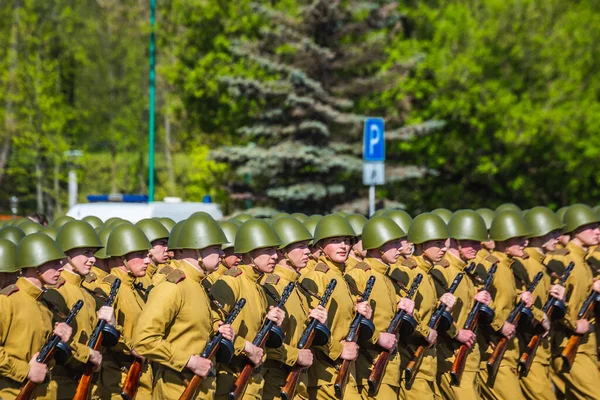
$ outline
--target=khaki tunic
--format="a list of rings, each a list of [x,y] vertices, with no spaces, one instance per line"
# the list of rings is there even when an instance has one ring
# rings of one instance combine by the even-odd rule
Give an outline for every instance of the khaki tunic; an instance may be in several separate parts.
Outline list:
[[[108,274],[107,272],[101,269],[96,266],[92,266],[89,274],[85,276],[82,286],[89,291],[92,292],[97,288],[99,284]]]
[[[142,287],[144,291],[147,291],[148,289],[152,284],[152,279],[156,272],[160,269],[166,266],[166,264],[159,264],[157,265],[153,263],[149,263],[147,268],[146,273],[143,277],[137,278],[136,279],[136,283],[141,283]]]
[[[174,270],[178,268],[181,261],[179,260],[172,259],[168,264],[157,270],[154,274],[152,278],[152,286],[154,287],[164,280],[166,276]]]

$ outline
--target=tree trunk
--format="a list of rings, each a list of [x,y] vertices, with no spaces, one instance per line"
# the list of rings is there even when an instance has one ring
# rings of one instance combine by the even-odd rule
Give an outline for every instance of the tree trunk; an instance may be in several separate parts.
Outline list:
[[[165,156],[168,176],[167,191],[170,196],[175,196],[177,195],[176,191],[175,178],[173,163],[171,148],[171,125],[168,113],[165,109],[164,117],[165,139]]]

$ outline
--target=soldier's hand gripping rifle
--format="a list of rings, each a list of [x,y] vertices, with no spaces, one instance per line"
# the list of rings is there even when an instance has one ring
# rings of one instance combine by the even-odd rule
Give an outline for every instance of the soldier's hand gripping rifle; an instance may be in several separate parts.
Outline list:
[[[425,351],[428,346],[424,345],[420,345],[416,350],[411,360],[405,368],[405,386],[407,390],[411,389],[423,359]],[[428,325],[430,329],[437,330],[439,324],[446,309],[446,306],[441,302],[433,313],[431,317]],[[462,280],[464,275],[463,273],[459,273],[455,278],[448,291],[448,293],[453,294]]]
[[[455,386],[459,386],[461,381],[462,375],[463,374],[470,347],[465,344],[462,344],[457,353],[450,371],[451,384]],[[487,311],[489,315],[493,314],[493,311],[483,303],[476,301],[468,316],[464,326],[464,329],[474,332],[478,326],[480,314],[485,310]],[[488,272],[488,274],[482,289],[484,291],[488,291],[493,281],[493,279],[497,269],[497,263],[494,263]]]
[[[327,327],[321,324],[315,318],[311,318],[300,339],[298,345],[298,349],[309,349],[312,345],[318,332],[317,327],[321,328],[321,343],[315,343],[316,345],[325,345],[329,339],[327,332],[323,329]],[[306,368],[299,365],[295,365],[287,376],[285,384],[281,391],[281,396],[282,400],[291,400],[294,398],[297,386],[300,381],[301,373]],[[323,295],[320,301],[319,306],[325,307],[327,305],[331,295],[337,283],[336,279],[332,279],[327,286]]]
[[[369,394],[374,397],[378,392],[381,385],[382,379],[390,358],[392,351],[384,350],[379,353],[368,379]],[[397,311],[386,332],[396,335],[397,334],[404,319],[407,314],[405,310]],[[415,295],[422,280],[423,276],[419,273],[415,277],[407,295],[406,298],[412,300]]]
[[[61,343],[61,338],[57,335],[53,334],[44,345],[41,349],[36,360],[39,363],[46,364],[52,360],[55,351],[57,347]],[[28,380],[25,384],[16,398],[16,400],[29,400],[31,397],[38,383],[33,383],[32,381]],[[64,322],[69,325],[70,325],[84,304],[82,300],[78,300],[72,308]]]
[[[276,328],[275,322],[266,318],[261,329],[260,329],[252,343],[254,346],[262,348],[266,347],[279,347],[283,342],[283,338],[277,336],[282,334],[272,335],[271,336],[270,331]],[[229,400],[237,400],[243,396],[249,380],[255,368],[251,361],[248,359],[242,370],[235,382],[228,396]],[[290,282],[285,288],[277,305],[277,308],[283,308],[286,302],[295,287],[295,282]],[[277,343],[267,343],[272,339]]]
[[[510,341],[507,337],[503,336],[502,337],[497,344],[492,354],[486,363],[488,374],[488,384],[493,385],[500,365]],[[515,308],[510,313],[506,322],[516,326],[520,320],[521,313],[526,306],[522,299]],[[535,276],[533,280],[527,288],[527,292],[533,292],[543,276],[543,272],[538,272]]]
[[[95,351],[99,351],[104,340],[104,336],[108,333],[110,344],[113,345],[118,341],[119,335],[118,331],[109,325],[108,326],[106,320],[101,319],[98,322],[89,340],[88,346]],[[88,361],[84,368],[84,372],[79,381],[73,400],[88,400],[94,369],[94,365]],[[112,307],[121,284],[121,280],[117,277],[111,286],[109,297],[105,305],[108,307]],[[107,332],[104,331],[108,328]]]
[[[521,377],[526,377],[528,373],[540,343],[543,333],[538,331],[530,340],[525,350],[518,361],[517,368]],[[564,303],[550,295],[542,310],[547,315],[550,320],[560,319],[564,316],[566,307]],[[565,270],[559,281],[559,285],[564,286],[574,266],[572,261]]]
[[[201,358],[209,359],[213,358],[218,352],[223,341],[226,340],[221,333],[216,333],[206,345],[201,354]],[[196,398],[196,393],[200,385],[202,379],[199,375],[194,375],[186,387],[179,400],[188,400]],[[229,314],[224,322],[225,325],[231,325],[239,314],[246,303],[246,298],[241,298],[235,305],[231,312]],[[227,363],[231,360],[230,359],[228,360],[222,360]]]
[[[340,365],[334,386],[335,394],[337,398],[342,399],[344,395],[350,372],[351,360],[343,360]],[[357,313],[350,326],[349,331],[345,339],[346,342],[352,342],[356,343],[358,341],[361,325],[366,318],[360,313]],[[369,300],[376,278],[372,275],[368,280],[364,291],[359,302],[365,302]]]

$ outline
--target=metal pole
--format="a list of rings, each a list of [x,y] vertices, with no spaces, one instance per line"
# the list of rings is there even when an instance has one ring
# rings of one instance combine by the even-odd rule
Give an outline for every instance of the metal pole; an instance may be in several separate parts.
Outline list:
[[[372,217],[375,212],[375,187],[374,185],[370,185],[369,190],[369,217]]]
[[[71,169],[68,173],[68,185],[69,203],[69,207],[73,207],[77,203],[78,191],[78,187],[77,176],[75,170]]]
[[[154,172],[155,156],[154,152],[155,132],[155,35],[154,31],[155,23],[155,18],[156,0],[150,0],[150,23],[151,27],[149,53],[150,60],[149,79],[149,119],[148,123],[149,131],[148,158],[148,202],[154,202]]]

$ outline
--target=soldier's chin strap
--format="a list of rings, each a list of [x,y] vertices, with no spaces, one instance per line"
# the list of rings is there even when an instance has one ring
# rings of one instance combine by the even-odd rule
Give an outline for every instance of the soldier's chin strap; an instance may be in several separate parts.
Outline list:
[[[136,278],[128,264],[128,263],[124,256],[122,256],[122,262],[124,266],[125,266],[128,273],[128,274],[134,278]]]
[[[206,275],[208,275],[208,271],[204,268],[203,259],[200,253],[200,250],[196,249],[194,249],[194,250],[196,254],[196,259],[198,264],[198,268]]]

